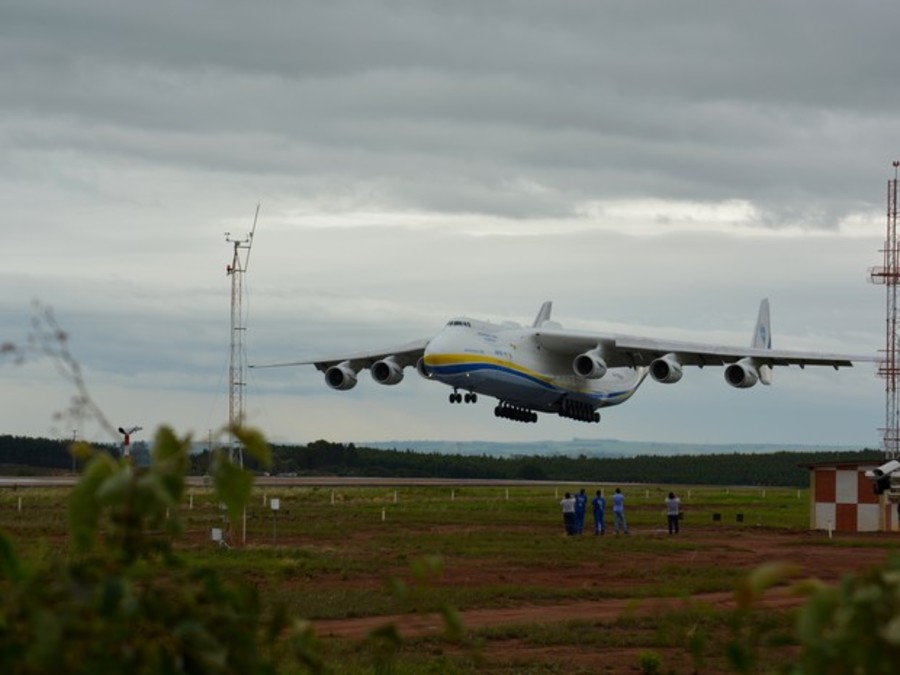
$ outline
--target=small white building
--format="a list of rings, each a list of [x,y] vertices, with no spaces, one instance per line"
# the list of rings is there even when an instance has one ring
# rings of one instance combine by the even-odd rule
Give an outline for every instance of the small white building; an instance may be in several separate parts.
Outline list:
[[[898,503],[892,500],[891,492],[887,491],[880,495],[875,492],[874,482],[865,476],[865,472],[877,468],[880,464],[877,460],[863,463],[857,462],[823,463],[802,466],[810,470],[810,528],[818,530],[832,530],[840,532],[857,532],[900,531],[898,523]]]

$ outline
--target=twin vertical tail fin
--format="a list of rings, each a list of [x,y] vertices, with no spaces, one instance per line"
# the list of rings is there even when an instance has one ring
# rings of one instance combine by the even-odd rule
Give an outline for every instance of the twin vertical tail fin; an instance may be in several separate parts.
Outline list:
[[[757,320],[750,347],[758,349],[771,349],[772,344],[771,339],[770,314],[768,299],[762,299],[760,306]],[[772,384],[773,379],[773,372],[771,366],[767,365],[760,365],[758,369],[761,382],[766,385]]]

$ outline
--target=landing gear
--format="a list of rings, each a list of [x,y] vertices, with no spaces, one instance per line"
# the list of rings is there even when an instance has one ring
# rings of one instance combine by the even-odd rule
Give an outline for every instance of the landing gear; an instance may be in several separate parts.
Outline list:
[[[594,410],[590,404],[574,400],[564,399],[561,403],[558,412],[559,416],[590,423],[600,423],[600,414]]]
[[[537,413],[533,411],[512,405],[505,402],[502,402],[494,408],[494,412],[495,416],[516,421],[530,423],[536,423],[538,419]]]
[[[451,404],[457,404],[465,402],[467,404],[472,403],[476,403],[478,399],[477,395],[473,392],[466,392],[464,396],[457,391],[455,389],[454,392],[449,395],[448,399]]]

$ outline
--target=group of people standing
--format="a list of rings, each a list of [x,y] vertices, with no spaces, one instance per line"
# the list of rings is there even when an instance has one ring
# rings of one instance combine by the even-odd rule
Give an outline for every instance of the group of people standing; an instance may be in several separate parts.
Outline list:
[[[583,534],[588,498],[583,488],[573,496],[567,491],[561,502],[565,530],[567,535],[578,535]],[[612,498],[613,518],[613,530],[615,535],[621,534],[630,534],[625,517],[625,498],[620,488],[616,488]],[[606,501],[601,490],[597,490],[595,496],[591,501],[593,515],[595,535],[605,535],[606,531],[605,522]],[[671,491],[665,501],[668,529],[670,535],[678,533],[681,512],[680,499]]]
[[[584,526],[588,499],[584,489],[582,489],[573,496],[567,491],[561,503],[565,529],[568,535],[582,534]],[[600,490],[597,490],[596,495],[591,501],[594,519],[594,534],[605,534],[605,524],[604,515],[606,502]]]

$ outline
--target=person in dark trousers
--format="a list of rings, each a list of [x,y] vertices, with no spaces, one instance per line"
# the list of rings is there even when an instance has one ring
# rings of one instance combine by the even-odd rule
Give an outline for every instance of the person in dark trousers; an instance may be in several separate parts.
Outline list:
[[[601,491],[597,489],[596,494],[591,503],[592,507],[594,522],[594,535],[605,535],[605,507],[606,503]]]
[[[668,531],[670,535],[679,533],[680,503],[680,499],[671,491],[665,501],[668,525]]]
[[[587,504],[588,499],[584,489],[582,489],[575,495],[575,530],[576,534],[582,534],[583,530]]]
[[[627,535],[629,532],[625,516],[624,505],[624,496],[619,488],[616,488],[613,498],[614,533],[617,535],[621,532]]]
[[[575,499],[566,491],[564,499],[562,499],[560,503],[562,508],[564,525],[567,536],[575,534]]]

